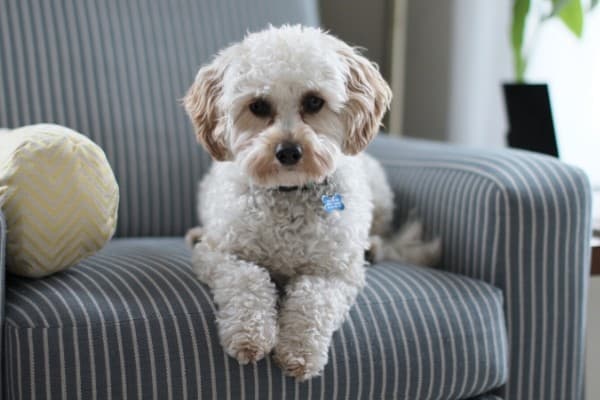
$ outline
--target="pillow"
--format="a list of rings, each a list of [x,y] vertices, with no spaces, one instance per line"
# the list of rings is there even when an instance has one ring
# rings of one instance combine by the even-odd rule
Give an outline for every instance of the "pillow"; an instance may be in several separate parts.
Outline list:
[[[114,233],[116,227],[119,195],[116,179],[102,149],[86,137],[70,129],[58,125],[38,124],[0,132],[0,207],[4,211],[8,233],[7,240],[7,269],[14,274],[27,277],[42,277],[66,269],[102,248]]]

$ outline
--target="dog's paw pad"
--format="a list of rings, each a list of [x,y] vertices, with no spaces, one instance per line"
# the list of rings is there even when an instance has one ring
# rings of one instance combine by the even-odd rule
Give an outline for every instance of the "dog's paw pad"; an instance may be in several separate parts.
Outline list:
[[[305,375],[306,373],[306,366],[300,361],[297,362],[288,364],[285,368],[285,374],[300,380],[306,379]]]
[[[261,360],[264,356],[264,351],[253,348],[246,348],[238,351],[236,358],[240,364],[244,365],[250,363],[255,363]]]
[[[306,370],[306,359],[299,357],[293,357],[289,356],[287,357],[275,357],[276,362],[284,372],[287,375],[293,377],[297,379],[301,379],[304,377]]]
[[[313,366],[305,357],[289,355],[283,357],[276,355],[274,356],[275,361],[283,371],[285,375],[292,377],[299,381],[303,381],[319,375],[321,371]]]
[[[258,346],[248,343],[243,345],[228,349],[229,355],[237,359],[240,364],[245,365],[251,363],[255,363],[261,360],[265,355],[265,351]]]

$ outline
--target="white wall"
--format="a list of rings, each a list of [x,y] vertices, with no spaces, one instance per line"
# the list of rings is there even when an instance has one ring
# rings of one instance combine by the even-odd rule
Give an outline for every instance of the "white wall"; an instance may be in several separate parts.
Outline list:
[[[483,1],[479,0],[408,0],[408,30],[406,48],[406,76],[404,106],[404,133],[410,136],[495,147],[503,146],[507,129],[501,87],[502,82],[511,80],[512,65],[509,41],[510,0]]]
[[[530,61],[526,75],[528,81],[549,83],[549,87],[560,157],[565,162],[579,166],[587,172],[594,186],[600,190],[600,163],[598,155],[600,148],[600,6],[586,15],[582,39],[575,38],[559,20],[555,19],[543,24],[536,35],[532,26],[531,39],[536,39],[530,55]]]

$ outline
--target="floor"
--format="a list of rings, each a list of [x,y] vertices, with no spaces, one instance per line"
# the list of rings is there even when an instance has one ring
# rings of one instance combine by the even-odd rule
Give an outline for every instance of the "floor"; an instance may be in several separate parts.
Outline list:
[[[587,360],[586,377],[586,400],[600,399],[600,381],[598,377],[600,374],[600,314],[599,310],[600,306],[600,276],[596,276],[591,279],[589,290],[587,346],[586,353]]]

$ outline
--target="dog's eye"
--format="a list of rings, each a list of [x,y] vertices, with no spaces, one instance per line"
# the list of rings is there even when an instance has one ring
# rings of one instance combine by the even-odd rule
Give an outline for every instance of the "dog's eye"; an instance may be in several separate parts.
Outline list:
[[[308,95],[303,99],[302,103],[302,107],[304,112],[309,113],[317,113],[323,106],[325,102],[323,99],[317,96],[313,95]]]
[[[250,111],[255,115],[259,117],[267,117],[271,115],[271,105],[266,100],[262,99],[258,99],[251,103],[249,106]]]

